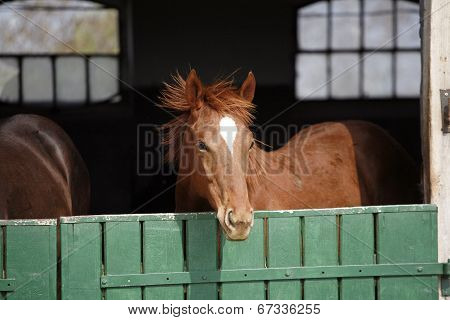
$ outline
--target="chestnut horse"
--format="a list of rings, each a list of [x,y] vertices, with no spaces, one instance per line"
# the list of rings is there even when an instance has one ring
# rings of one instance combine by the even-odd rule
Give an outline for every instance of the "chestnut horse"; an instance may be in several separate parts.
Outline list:
[[[180,75],[174,77],[174,83],[166,85],[161,97],[161,106],[181,113],[179,116],[162,127],[168,159],[176,162],[178,166],[176,193],[176,212],[215,210],[222,228],[229,239],[242,240],[247,238],[253,223],[253,210],[271,210],[413,203],[419,200],[417,180],[418,172],[412,160],[401,146],[381,128],[373,124],[361,121],[329,122],[313,125],[299,132],[285,145],[276,151],[266,152],[257,144],[249,127],[253,118],[252,113],[255,107],[252,103],[256,84],[254,76],[251,72],[238,90],[230,80],[223,80],[207,86],[203,85],[193,69],[185,81]]]
[[[34,115],[17,115],[0,121],[0,219],[24,219],[53,218],[87,213],[90,199],[90,185],[88,172],[83,160],[68,136],[58,125],[46,118]]]

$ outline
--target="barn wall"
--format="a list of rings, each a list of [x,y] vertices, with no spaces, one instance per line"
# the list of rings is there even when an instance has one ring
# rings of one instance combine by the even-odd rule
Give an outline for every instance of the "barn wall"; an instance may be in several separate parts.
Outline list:
[[[438,220],[439,244],[439,257],[441,261],[446,261],[450,256],[450,171],[447,167],[450,163],[450,134],[443,134],[440,95],[440,89],[450,89],[450,66],[449,62],[450,42],[450,2],[446,0],[424,0],[424,15],[423,74],[422,121],[422,135],[424,147],[425,171],[425,191],[428,197],[428,201],[438,205],[439,209]]]
[[[245,70],[252,68],[260,85],[292,85],[293,67],[292,51],[295,43],[293,22],[294,7],[286,1],[241,1],[231,0],[223,3],[211,1],[200,4],[187,1],[133,1],[135,65],[139,66],[135,71],[135,85],[140,86],[158,85],[168,78],[168,74],[178,69],[187,70],[190,65],[196,68],[202,78],[210,81],[218,74],[229,73],[241,67]]]

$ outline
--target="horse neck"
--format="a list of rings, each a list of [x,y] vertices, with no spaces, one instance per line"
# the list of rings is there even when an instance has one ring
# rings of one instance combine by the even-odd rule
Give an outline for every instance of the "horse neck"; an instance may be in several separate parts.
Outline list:
[[[260,183],[255,186],[254,191],[258,191],[258,187],[265,186],[271,183],[267,180],[273,180],[275,175],[282,175],[285,182],[292,180],[298,183],[301,175],[301,173],[297,171],[299,165],[296,161],[296,156],[287,154],[285,147],[274,151],[266,151],[262,149],[260,150],[264,168],[263,172],[260,174],[263,176],[258,179]]]
[[[179,212],[202,211],[208,211],[212,210],[207,200],[200,197],[194,187],[195,185],[195,178],[200,174],[194,170],[195,166],[194,163],[195,159],[192,153],[190,153],[185,161],[184,166],[180,165],[178,167],[178,172],[176,188],[176,211]]]

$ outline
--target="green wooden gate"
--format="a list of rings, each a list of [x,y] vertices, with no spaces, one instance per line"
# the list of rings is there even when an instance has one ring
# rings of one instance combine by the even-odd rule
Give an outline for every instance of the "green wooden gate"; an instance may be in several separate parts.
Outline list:
[[[430,205],[415,205],[270,212],[262,211],[255,213],[255,223],[248,241],[235,242],[224,239],[214,215],[208,213],[178,214],[112,215],[61,218],[59,226],[61,265],[57,268],[56,220],[0,222],[0,265],[3,270],[0,282],[0,298],[51,299],[58,297],[65,299],[438,299],[442,278],[442,294],[448,294],[449,263],[437,263],[437,207]],[[59,274],[60,289],[55,283]]]
[[[5,299],[57,299],[57,220],[18,220],[4,221],[0,220],[0,300]]]

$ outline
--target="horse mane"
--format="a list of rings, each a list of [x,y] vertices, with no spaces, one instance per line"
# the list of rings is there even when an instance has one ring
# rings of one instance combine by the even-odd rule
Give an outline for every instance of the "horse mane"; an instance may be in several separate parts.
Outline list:
[[[165,160],[168,162],[177,163],[179,159],[183,133],[187,126],[189,116],[193,107],[189,104],[186,98],[186,81],[178,72],[172,76],[172,83],[165,82],[159,98],[160,102],[158,106],[164,109],[174,111],[179,114],[167,123],[161,126],[162,142],[165,152]],[[222,116],[226,115],[241,121],[248,127],[252,124],[254,117],[253,113],[256,106],[239,95],[238,90],[233,84],[232,74],[222,79],[218,80],[212,84],[202,87],[202,93],[201,98],[204,104],[199,107],[208,107],[212,108]],[[247,180],[250,188],[256,187],[259,183],[263,175],[266,175],[267,171],[271,164],[267,152],[261,148],[261,142],[255,140],[257,143],[253,149],[249,154],[249,170],[247,174]],[[271,152],[272,156],[272,160],[284,163],[286,159],[284,155]]]

